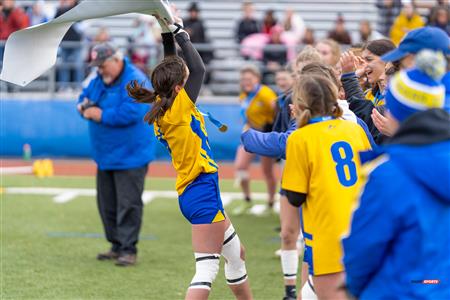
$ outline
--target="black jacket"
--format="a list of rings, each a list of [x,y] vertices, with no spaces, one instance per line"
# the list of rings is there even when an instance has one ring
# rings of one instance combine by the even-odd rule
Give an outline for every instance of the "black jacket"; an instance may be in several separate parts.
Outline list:
[[[381,144],[386,138],[375,126],[371,117],[372,111],[375,108],[382,113],[384,112],[384,106],[375,107],[372,101],[366,100],[364,93],[359,84],[359,82],[355,74],[356,73],[350,73],[344,74],[341,78],[341,82],[343,86],[349,106],[350,110],[354,112],[356,116],[366,123],[371,134],[377,144]]]
[[[243,39],[249,35],[254,33],[258,33],[260,28],[258,21],[254,19],[243,19],[239,21],[237,31],[236,38],[239,43],[241,43]]]
[[[278,97],[277,102],[277,104],[282,104],[277,106],[279,108],[278,109],[273,126],[272,131],[279,132],[286,132],[288,129],[290,124],[291,118],[291,114],[289,104],[292,104],[292,92],[290,91]]]

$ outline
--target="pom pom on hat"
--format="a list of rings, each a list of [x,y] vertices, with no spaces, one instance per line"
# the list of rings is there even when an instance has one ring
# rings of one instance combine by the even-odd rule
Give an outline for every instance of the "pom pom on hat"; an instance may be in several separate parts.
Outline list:
[[[411,114],[433,108],[444,108],[445,100],[445,87],[440,81],[445,72],[446,64],[445,59],[441,53],[430,50],[424,50],[419,53],[416,58],[416,67],[410,70],[402,71],[396,74],[389,83],[388,90],[386,94],[386,104],[391,113],[397,120],[401,122],[410,116]]]

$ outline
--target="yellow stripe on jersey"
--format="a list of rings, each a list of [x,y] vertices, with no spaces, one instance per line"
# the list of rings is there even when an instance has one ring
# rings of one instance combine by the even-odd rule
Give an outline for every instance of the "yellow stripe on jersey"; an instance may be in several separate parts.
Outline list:
[[[340,244],[341,235],[349,229],[351,210],[355,201],[359,184],[358,177],[360,165],[358,152],[370,149],[370,144],[364,131],[360,126],[353,122],[337,119],[307,125],[294,131],[289,137],[287,142],[286,163],[282,180],[282,189],[307,194],[307,199],[302,208],[302,219],[304,235],[308,244],[312,250],[312,255],[314,275],[326,274],[343,271],[342,252]]]
[[[376,107],[380,106],[384,106],[385,104],[385,99],[381,95],[376,97],[373,93],[371,89],[369,89],[365,91],[365,99],[371,101],[374,105]]]
[[[154,124],[155,135],[164,144],[171,154],[173,166],[177,172],[176,190],[180,196],[187,186],[197,178],[200,173],[214,173],[218,171],[218,166],[214,160],[212,154],[203,117],[184,89],[182,89],[175,99],[170,109],[167,110],[163,117],[159,118]]]
[[[267,124],[273,124],[275,115],[275,111],[277,96],[275,92],[267,86],[261,85],[260,89],[253,99],[251,101],[247,109],[246,114],[247,121],[251,127],[258,130],[262,130]],[[240,98],[241,102],[246,100],[247,94],[245,93],[241,93]]]

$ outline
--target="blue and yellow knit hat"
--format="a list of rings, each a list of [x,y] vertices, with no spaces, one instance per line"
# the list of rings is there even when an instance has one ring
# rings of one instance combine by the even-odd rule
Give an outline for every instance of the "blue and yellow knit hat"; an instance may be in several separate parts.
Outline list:
[[[445,57],[441,53],[430,50],[422,50],[416,57],[416,67],[412,69],[400,72],[393,76],[389,84],[386,96],[386,106],[394,117],[401,122],[410,116],[411,114],[433,108],[444,108],[445,104],[445,86],[441,83],[441,79],[445,72],[446,66],[446,62]]]

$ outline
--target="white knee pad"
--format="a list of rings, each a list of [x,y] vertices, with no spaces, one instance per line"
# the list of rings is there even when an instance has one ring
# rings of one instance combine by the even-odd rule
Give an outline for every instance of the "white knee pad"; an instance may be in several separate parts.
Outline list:
[[[210,290],[212,283],[215,279],[219,270],[220,256],[219,254],[201,253],[195,253],[196,265],[196,272],[190,284],[189,288],[193,288],[206,289]]]
[[[226,259],[225,266],[225,275],[228,285],[237,285],[242,283],[246,281],[247,277],[247,273],[246,269],[245,262],[241,257],[241,246],[239,238],[236,233],[232,225],[226,230],[224,238],[224,242],[222,252],[223,257]]]

